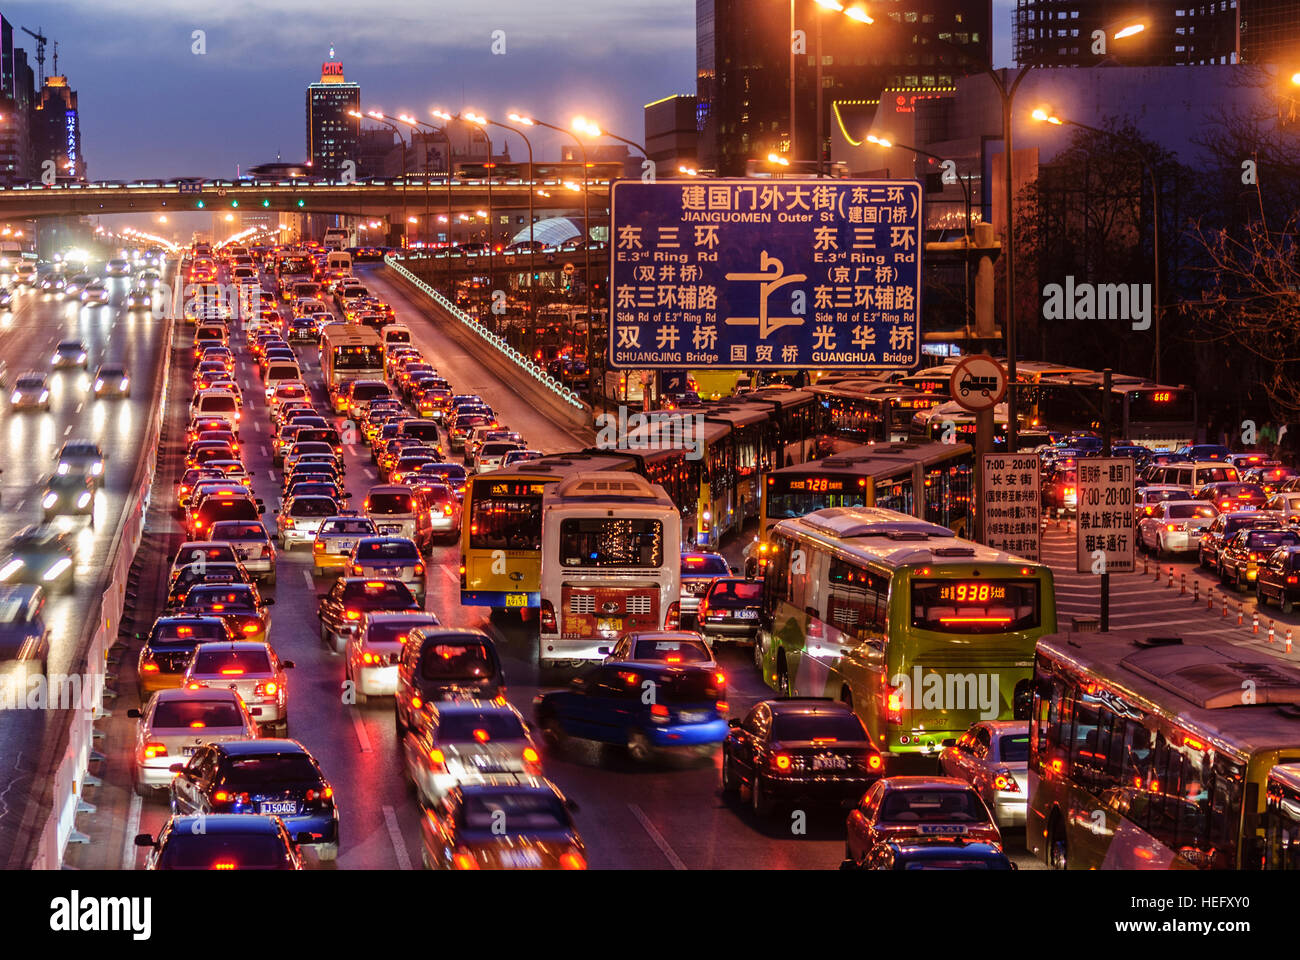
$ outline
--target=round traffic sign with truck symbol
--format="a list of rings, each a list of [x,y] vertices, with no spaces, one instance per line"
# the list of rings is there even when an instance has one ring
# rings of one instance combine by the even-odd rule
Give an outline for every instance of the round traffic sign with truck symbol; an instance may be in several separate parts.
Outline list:
[[[1007,387],[1007,374],[1005,368],[995,359],[987,355],[972,355],[961,360],[954,369],[950,378],[950,395],[963,408],[972,412],[980,412],[993,409],[1004,397]]]

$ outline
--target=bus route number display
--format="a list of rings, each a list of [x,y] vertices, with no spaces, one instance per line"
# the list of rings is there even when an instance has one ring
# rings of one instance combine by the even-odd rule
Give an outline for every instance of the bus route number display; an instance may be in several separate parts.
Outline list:
[[[1135,553],[1134,525],[1135,513],[1134,459],[1129,458],[1078,458],[1077,466],[1077,572],[1097,574],[1133,573]]]
[[[614,182],[611,187],[611,254],[609,360],[614,368],[914,369],[920,365],[921,257],[921,186],[915,181],[795,178]]]

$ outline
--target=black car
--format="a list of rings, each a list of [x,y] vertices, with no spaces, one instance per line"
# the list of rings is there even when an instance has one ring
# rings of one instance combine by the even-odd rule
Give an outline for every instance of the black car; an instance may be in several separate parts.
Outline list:
[[[158,617],[148,633],[136,632],[135,637],[143,642],[137,664],[137,694],[142,705],[159,689],[179,686],[196,647],[202,643],[234,640],[235,635],[225,621],[218,616],[183,614],[172,614]]]
[[[410,590],[402,581],[392,578],[340,577],[320,600],[318,606],[319,629],[322,644],[338,653],[342,653],[351,637],[358,629],[365,613],[380,612],[421,611],[421,606]]]
[[[173,572],[170,579],[165,605],[168,609],[174,609],[182,606],[190,589],[197,584],[212,584],[229,585],[239,583],[251,583],[251,578],[241,564],[225,562],[204,562],[190,563],[180,567]]]
[[[967,842],[945,838],[914,838],[905,840],[887,841],[878,844],[870,850],[863,865],[866,870],[1017,870],[1016,865],[998,845],[985,842]]]
[[[93,480],[78,473],[53,474],[47,481],[41,497],[41,505],[45,522],[49,522],[55,517],[61,515],[87,516],[94,527],[95,486]]]
[[[756,816],[768,816],[776,803],[809,802],[855,804],[870,786],[884,774],[884,757],[874,746],[862,722],[848,705],[827,699],[760,700],[743,719],[732,719],[722,750],[722,789],[725,796],[747,795]]]
[[[550,781],[532,777],[513,777],[508,781],[463,784],[452,788],[439,805],[426,810],[422,819],[422,861],[426,869],[586,869],[586,852],[571,815],[579,810],[576,804],[566,799]]]
[[[492,700],[506,693],[506,681],[501,661],[491,637],[479,630],[426,626],[411,631],[399,657],[394,706],[395,726],[400,740],[406,730],[418,724],[421,703],[453,699]]]
[[[148,833],[136,834],[135,846],[150,849],[145,864],[146,870],[301,870],[301,863],[297,849],[298,839],[307,839],[306,834],[292,839],[280,816],[252,817],[227,814],[170,817],[156,840]]]
[[[215,742],[201,747],[186,764],[174,764],[169,798],[173,815],[224,814],[279,817],[301,844],[314,846],[321,861],[337,859],[339,839],[339,816],[332,789],[314,758],[297,740],[261,738],[252,740]]]
[[[719,577],[713,581],[699,603],[697,614],[698,629],[708,639],[753,641],[757,635],[762,601],[762,581],[737,577]]]
[[[1300,545],[1289,544],[1280,547],[1271,554],[1266,561],[1258,567],[1256,581],[1256,595],[1259,607],[1263,608],[1269,602],[1277,602],[1282,613],[1289,614],[1300,597]]]
[[[288,323],[285,333],[285,338],[290,342],[314,342],[318,340],[318,336],[315,321],[309,316],[296,316]]]

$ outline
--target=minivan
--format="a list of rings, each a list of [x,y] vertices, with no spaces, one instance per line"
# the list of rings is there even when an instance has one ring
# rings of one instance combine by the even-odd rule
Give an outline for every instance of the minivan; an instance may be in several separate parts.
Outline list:
[[[503,669],[492,639],[480,630],[429,626],[411,630],[400,654],[394,708],[396,726],[400,736],[408,729],[419,729],[422,703],[454,699],[491,700],[506,694],[506,682]]]
[[[1165,484],[1191,487],[1194,493],[1198,493],[1205,484],[1220,482],[1238,482],[1239,474],[1237,468],[1221,461],[1198,461],[1196,462],[1179,462],[1153,467],[1149,483],[1161,485]]]
[[[268,365],[265,378],[266,398],[269,402],[278,384],[284,381],[302,381],[304,378],[297,362],[282,360],[275,360]]]
[[[379,534],[406,537],[415,541],[422,552],[427,553],[432,543],[433,534],[432,525],[427,511],[418,510],[413,489],[407,485],[386,484],[372,487],[364,501],[364,513],[375,522]]]

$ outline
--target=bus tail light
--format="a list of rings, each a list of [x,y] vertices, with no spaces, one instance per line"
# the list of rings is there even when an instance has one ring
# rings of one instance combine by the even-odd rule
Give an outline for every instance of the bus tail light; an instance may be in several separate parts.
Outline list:
[[[901,688],[887,687],[886,692],[886,719],[888,723],[899,724],[903,723],[903,693]]]
[[[542,599],[540,609],[540,630],[544,633],[556,633],[558,630],[555,612],[553,605],[549,600]]]
[[[1285,582],[1289,585],[1297,584],[1300,580],[1296,575],[1288,575]]]
[[[669,606],[665,615],[664,622],[664,630],[676,630],[680,629],[681,614],[680,613],[680,601],[674,601]]]

